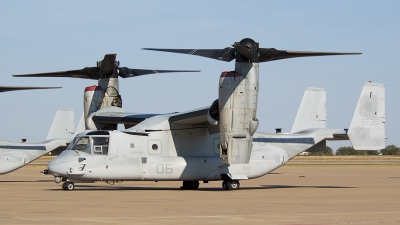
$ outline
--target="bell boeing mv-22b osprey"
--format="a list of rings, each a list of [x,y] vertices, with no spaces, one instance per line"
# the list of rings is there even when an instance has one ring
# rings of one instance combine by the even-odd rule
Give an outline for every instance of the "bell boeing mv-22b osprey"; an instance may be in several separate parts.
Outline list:
[[[67,110],[61,109],[58,110],[54,119],[46,140],[40,143],[26,143],[24,139],[23,142],[0,141],[0,175],[8,173],[18,169],[28,164],[43,155],[59,148],[66,147],[74,137],[74,110]],[[60,88],[58,87],[32,87],[10,86],[0,86],[0,92],[23,90],[40,89],[45,89]]]
[[[155,50],[192,54],[228,61],[236,59],[235,71],[222,72],[218,87],[219,97],[211,106],[181,113],[158,114],[139,114],[123,112],[113,106],[99,107],[92,111],[86,100],[92,98],[91,103],[101,95],[103,103],[108,101],[103,93],[94,93],[103,89],[96,87],[85,90],[85,106],[87,131],[77,135],[64,152],[49,163],[47,172],[53,175],[56,183],[64,182],[62,186],[63,190],[73,190],[75,183],[103,181],[110,182],[147,180],[156,181],[183,181],[182,189],[197,189],[200,181],[207,182],[222,180],[222,188],[226,190],[239,189],[239,181],[263,176],[281,166],[300,153],[307,150],[322,150],[326,145],[326,140],[350,140],[356,150],[376,150],[384,148],[385,143],[384,128],[385,118],[384,85],[371,83],[364,85],[349,129],[326,129],[326,100],[325,89],[315,88],[307,88],[290,134],[280,133],[273,134],[256,132],[259,123],[256,115],[258,88],[258,63],[262,62],[297,57],[312,56],[358,54],[352,53],[302,52],[260,48],[252,39],[244,39],[239,43],[235,43],[233,47],[220,50],[196,50],[150,49]],[[106,130],[118,123],[125,125],[125,130]],[[37,76],[33,74],[24,76]]]

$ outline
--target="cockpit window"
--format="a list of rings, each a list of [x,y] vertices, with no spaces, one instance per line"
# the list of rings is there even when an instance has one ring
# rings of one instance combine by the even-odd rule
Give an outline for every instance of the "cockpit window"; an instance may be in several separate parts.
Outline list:
[[[71,150],[73,145],[74,145],[79,138],[79,135],[75,136],[74,138],[69,144],[66,149],[69,150]]]
[[[103,137],[94,137],[94,136],[92,137],[93,143],[93,148],[94,154],[98,154],[107,155],[108,153],[109,141],[109,137],[107,136],[108,137],[101,136]]]
[[[81,151],[86,153],[91,154],[90,141],[89,137],[82,137],[77,141],[76,141],[70,149],[73,150]]]

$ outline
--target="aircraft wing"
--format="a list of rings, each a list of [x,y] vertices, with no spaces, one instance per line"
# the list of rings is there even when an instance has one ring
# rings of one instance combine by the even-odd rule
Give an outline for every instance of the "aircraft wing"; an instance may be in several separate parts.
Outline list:
[[[201,108],[184,112],[174,115],[169,118],[169,122],[175,124],[183,125],[194,124],[199,124],[207,121],[207,115],[209,108],[210,107],[203,107],[205,108]]]
[[[133,126],[141,122],[146,119],[160,114],[141,114],[137,113],[117,112],[100,112],[95,114],[92,119],[95,122],[110,124],[120,124],[129,125]]]
[[[93,121],[96,122],[110,124],[125,124],[133,126],[138,124],[146,119],[159,115],[168,115],[166,114],[144,114],[124,112],[98,112],[93,117]],[[180,113],[176,113],[169,117],[169,122],[176,124],[197,124],[202,123],[207,121],[207,114],[209,107],[206,107],[193,110]]]

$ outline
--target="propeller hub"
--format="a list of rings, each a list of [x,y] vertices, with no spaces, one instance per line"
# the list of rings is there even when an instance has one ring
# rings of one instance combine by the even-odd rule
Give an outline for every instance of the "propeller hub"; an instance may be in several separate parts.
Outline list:
[[[243,46],[247,46],[248,48],[252,48],[252,50],[254,50],[258,49],[259,43],[255,42],[253,39],[249,38],[245,38],[241,40],[238,44]]]
[[[233,46],[240,54],[236,54],[236,61],[239,62],[259,62],[259,43],[255,42],[254,40],[249,38],[244,38],[246,39],[243,39],[239,42],[235,42]]]

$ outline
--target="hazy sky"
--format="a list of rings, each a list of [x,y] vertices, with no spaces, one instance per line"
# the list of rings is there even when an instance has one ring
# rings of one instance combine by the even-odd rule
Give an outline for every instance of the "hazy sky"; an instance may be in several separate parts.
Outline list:
[[[124,109],[129,112],[160,113],[183,111],[210,105],[218,96],[218,83],[220,72],[234,70],[234,62],[223,62],[202,57],[140,50],[145,47],[170,48],[225,48],[244,38],[249,37],[260,43],[260,47],[287,50],[363,52],[357,56],[336,56],[289,59],[260,64],[260,86],[258,116],[260,122],[259,131],[274,132],[274,128],[283,128],[283,132],[289,133],[304,91],[308,87],[327,88],[327,128],[348,128],[363,84],[369,81],[386,84],[386,143],[400,146],[398,127],[400,123],[399,89],[400,53],[400,1],[246,1],[149,1],[0,1],[0,51],[1,85],[40,86],[62,86],[62,89],[12,92],[1,93],[0,140],[18,140],[26,137],[30,143],[45,140],[56,111],[60,108],[75,109],[77,123],[83,107],[83,91],[86,86],[95,85],[98,81],[68,78],[13,78],[12,74],[36,73],[80,69],[93,66],[108,53],[116,53],[121,66],[142,69],[201,69],[200,73],[176,73],[151,75],[119,80]],[[349,145],[348,142],[329,142],[333,148]]]

